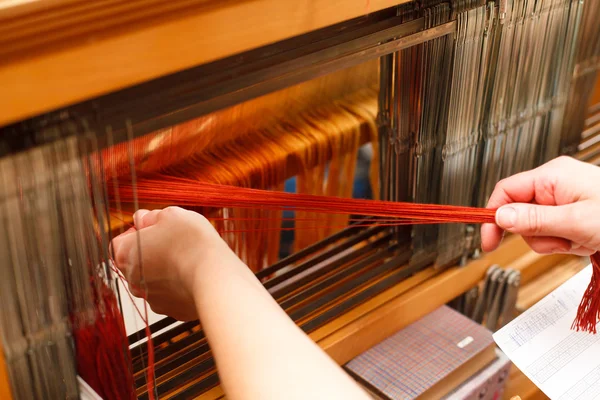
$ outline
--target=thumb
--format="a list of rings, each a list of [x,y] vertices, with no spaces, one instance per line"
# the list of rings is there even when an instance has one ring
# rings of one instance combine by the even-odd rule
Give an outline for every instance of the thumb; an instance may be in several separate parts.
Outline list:
[[[142,274],[141,268],[144,261],[143,259],[147,259],[148,255],[142,252],[142,246],[146,251],[150,251],[156,244],[153,239],[155,235],[153,235],[153,226],[128,234],[123,234],[113,239],[112,244],[114,251],[114,261],[116,266],[123,274],[128,282],[135,285],[139,284]]]
[[[113,251],[115,264],[126,276],[127,269],[132,263],[138,235],[134,228],[130,228],[131,233],[129,231],[114,238],[111,243],[111,247]]]
[[[561,237],[570,240],[574,240],[572,230],[573,224],[577,223],[571,219],[572,214],[569,206],[548,206],[529,204],[513,203],[499,208],[496,213],[496,224],[508,232],[519,234],[523,236],[534,236]]]

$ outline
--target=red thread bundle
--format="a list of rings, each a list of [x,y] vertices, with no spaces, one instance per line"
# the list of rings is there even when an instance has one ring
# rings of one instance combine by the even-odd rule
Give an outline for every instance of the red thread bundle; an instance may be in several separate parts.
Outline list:
[[[591,256],[593,272],[591,280],[584,294],[578,309],[577,316],[571,328],[581,331],[596,333],[596,327],[600,318],[600,252],[597,252]]]
[[[77,357],[77,369],[79,374],[94,390],[100,396],[105,399],[126,400],[132,400],[136,398],[132,374],[128,368],[131,364],[126,333],[115,295],[106,285],[100,284],[94,319],[94,323],[90,324],[86,321],[74,320],[74,333]]]
[[[340,214],[385,217],[387,220],[374,220],[374,224],[381,222],[390,226],[414,224],[470,223],[474,224],[495,223],[496,210],[483,208],[370,200],[309,195],[254,189],[200,182],[188,179],[157,175],[140,181],[135,188],[126,182],[120,183],[119,196],[124,203],[133,201],[135,192],[140,203],[153,204],[175,204],[192,207],[243,208],[279,210],[296,210]],[[591,256],[593,268],[593,276],[580,304],[573,328],[579,330],[596,333],[596,326],[600,317],[600,251]]]
[[[495,223],[495,210],[472,207],[451,206],[370,200],[299,194],[238,187],[201,182],[180,178],[158,178],[140,180],[135,188],[125,182],[119,184],[119,195],[122,202],[133,202],[135,190],[139,203],[162,204],[168,203],[191,207],[245,208],[279,210],[297,210],[327,213],[395,218],[399,222],[414,223]]]

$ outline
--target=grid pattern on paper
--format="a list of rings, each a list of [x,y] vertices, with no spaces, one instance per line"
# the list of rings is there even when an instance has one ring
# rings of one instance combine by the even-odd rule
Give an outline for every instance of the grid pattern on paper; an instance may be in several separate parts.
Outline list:
[[[527,369],[531,373],[533,377],[541,383],[545,382],[553,376],[557,372],[600,339],[599,335],[592,334],[585,332],[573,332],[555,346],[532,363]]]
[[[422,394],[457,368],[493,343],[492,333],[485,328],[446,306],[445,305],[397,333],[349,362],[345,367],[352,373],[375,388],[390,399],[412,399]],[[462,348],[457,345],[467,337],[474,338],[469,344]]]
[[[580,380],[561,396],[559,400],[591,400],[597,397],[600,392],[600,365],[591,371]]]
[[[507,353],[511,353],[532,340],[539,334],[549,328],[571,311],[579,306],[581,299],[581,292],[588,284],[590,277],[588,274],[582,271],[572,279],[535,305],[524,314],[516,318],[505,327],[495,334],[499,346]]]
[[[572,305],[562,299],[555,300],[553,299],[547,299],[538,304],[535,310],[531,309],[527,319],[513,321],[513,326],[510,333],[509,338],[504,344],[507,351],[515,350],[532,339],[551,325],[556,321],[568,313]]]

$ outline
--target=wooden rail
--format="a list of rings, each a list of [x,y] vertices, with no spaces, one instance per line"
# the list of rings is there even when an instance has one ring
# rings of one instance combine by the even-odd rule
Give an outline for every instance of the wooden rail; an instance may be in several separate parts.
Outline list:
[[[134,85],[323,28],[403,3],[408,0],[234,0],[174,0],[167,2],[152,0],[51,0],[26,3],[0,10],[0,100],[0,126]]]

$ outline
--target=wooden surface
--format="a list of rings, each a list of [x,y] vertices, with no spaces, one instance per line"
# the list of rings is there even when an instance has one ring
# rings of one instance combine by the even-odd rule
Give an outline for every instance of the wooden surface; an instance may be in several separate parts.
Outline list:
[[[549,398],[542,393],[520,370],[513,365],[510,371],[509,376],[503,397],[504,400],[511,400],[515,396],[519,396],[521,400],[548,400]]]
[[[512,268],[521,272],[520,286],[526,285],[555,266],[572,257],[568,255],[564,254],[541,255],[530,250],[524,254],[513,262],[505,266],[507,268]]]
[[[328,323],[310,334],[311,339],[318,343],[348,325],[371,312],[378,309],[390,301],[407,292],[411,289],[430,279],[440,272],[433,268],[428,268],[401,282],[396,285],[353,309],[347,312],[342,316]]]
[[[494,343],[492,342],[489,347],[474,356],[469,360],[465,362],[453,371],[448,374],[444,379],[435,384],[424,392],[420,398],[425,399],[441,399],[453,392],[457,388],[461,386],[464,382],[481,372],[481,370],[497,359],[496,347]]]
[[[240,1],[184,0],[161,2],[154,0],[134,0],[129,7],[124,0],[88,1],[66,0],[30,3],[19,7],[0,9],[0,38],[11,37],[0,41],[0,54],[7,53],[0,60],[0,110],[0,126],[51,110],[238,53],[266,45],[402,3],[408,0],[244,0]],[[93,9],[73,15],[59,8],[65,3]],[[52,36],[55,42],[39,47],[23,45]],[[107,12],[104,3],[118,3],[117,11]],[[65,28],[60,22],[66,20],[75,22]],[[28,36],[19,37],[19,32],[27,29]],[[119,26],[111,26],[111,20],[121,21]],[[158,15],[151,11],[156,8],[165,12]],[[45,14],[54,16],[47,22]],[[96,30],[85,29],[92,25]]]
[[[523,312],[532,306],[579,272],[589,264],[589,258],[573,257],[567,258],[528,283],[523,284],[519,289],[516,307],[518,312]]]
[[[589,105],[592,106],[596,104],[600,103],[600,75],[599,75],[596,80],[595,88],[592,94]]]
[[[357,319],[317,343],[339,364],[344,364],[389,336],[450,301],[479,283],[485,275],[488,268],[494,264],[505,265],[508,260],[519,255],[517,249],[521,248],[520,237],[512,237],[498,250],[488,254],[477,260],[471,261],[467,266],[451,268],[413,288],[404,294],[387,302],[380,307]]]

